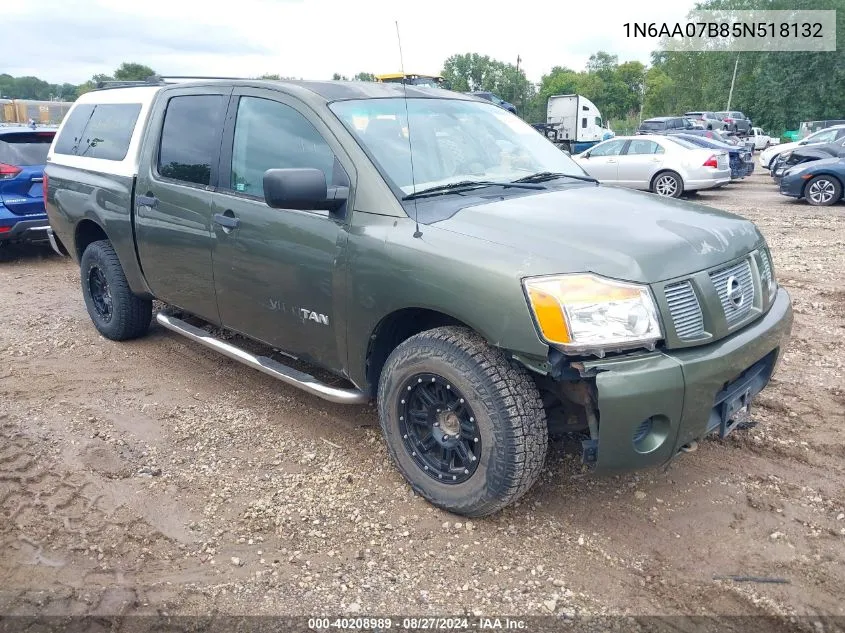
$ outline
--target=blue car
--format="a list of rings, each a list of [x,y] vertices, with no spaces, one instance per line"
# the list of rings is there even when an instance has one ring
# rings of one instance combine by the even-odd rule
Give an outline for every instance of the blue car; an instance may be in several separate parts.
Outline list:
[[[22,126],[0,127],[0,246],[13,242],[36,242],[47,241],[49,225],[43,198],[43,174],[46,157],[56,131]]]
[[[845,186],[845,158],[830,158],[799,164],[786,170],[779,182],[780,193],[787,196],[806,199],[809,204],[815,206],[831,206],[842,199]]]
[[[731,171],[731,179],[734,180],[744,178],[754,172],[754,163],[752,153],[746,148],[728,144],[702,135],[698,135],[682,133],[678,133],[669,135],[683,138],[696,145],[712,149],[719,149],[728,152]]]

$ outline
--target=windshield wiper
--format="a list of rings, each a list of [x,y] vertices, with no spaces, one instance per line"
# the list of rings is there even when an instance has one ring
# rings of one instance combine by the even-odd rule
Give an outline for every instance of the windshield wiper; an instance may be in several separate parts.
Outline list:
[[[599,181],[592,177],[565,173],[555,172],[543,171],[520,178],[512,182],[517,183],[536,183],[543,182],[559,178],[569,178],[581,181],[598,183]]]
[[[487,186],[499,186],[507,188],[515,188],[541,190],[546,188],[540,185],[519,182],[501,181],[465,180],[431,187],[414,192],[403,197],[402,199],[406,200],[433,195],[440,193],[447,193]]]

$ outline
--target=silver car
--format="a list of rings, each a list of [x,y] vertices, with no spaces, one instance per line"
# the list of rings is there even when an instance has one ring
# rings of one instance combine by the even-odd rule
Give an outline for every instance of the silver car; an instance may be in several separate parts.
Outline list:
[[[602,142],[572,158],[589,174],[603,183],[650,191],[662,196],[679,198],[684,192],[713,188],[729,182],[731,173],[728,152],[700,147],[680,138],[660,135],[636,135],[638,136],[616,137]]]

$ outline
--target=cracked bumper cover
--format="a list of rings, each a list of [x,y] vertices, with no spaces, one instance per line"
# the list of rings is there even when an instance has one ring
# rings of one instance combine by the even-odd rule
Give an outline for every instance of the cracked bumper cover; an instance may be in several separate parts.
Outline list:
[[[753,397],[766,386],[791,333],[793,317],[789,294],[781,288],[767,314],[732,336],[702,347],[583,362],[584,373],[595,374],[599,428],[595,466],[595,473],[625,472],[666,463],[676,455],[681,447],[718,429],[720,403],[736,384]],[[651,439],[634,441],[643,422],[652,418]]]

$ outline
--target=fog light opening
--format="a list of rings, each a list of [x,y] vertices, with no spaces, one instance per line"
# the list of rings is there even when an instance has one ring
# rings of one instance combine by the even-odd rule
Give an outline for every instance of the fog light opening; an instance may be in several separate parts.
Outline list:
[[[644,454],[652,452],[661,447],[665,442],[669,435],[670,423],[668,417],[661,415],[654,415],[640,422],[632,431],[632,442],[635,450],[640,453]]]

